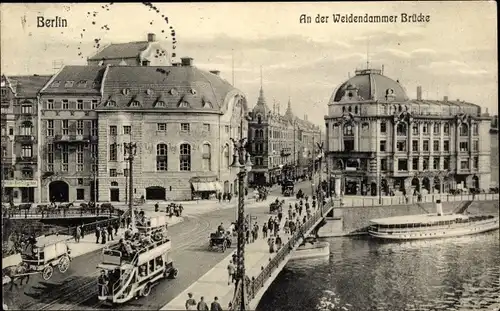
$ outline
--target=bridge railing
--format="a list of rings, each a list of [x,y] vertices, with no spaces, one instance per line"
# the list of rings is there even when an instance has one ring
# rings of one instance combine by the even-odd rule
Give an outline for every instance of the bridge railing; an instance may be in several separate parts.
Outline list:
[[[474,194],[476,195],[468,194],[459,194],[455,195],[447,194],[429,194],[421,196],[420,201],[418,196],[410,196],[406,197],[402,196],[382,197],[375,196],[355,197],[333,198],[333,207],[369,207],[395,205],[411,205],[419,203],[434,203],[438,198],[442,202],[478,201],[492,201],[499,200],[499,194],[489,193]],[[328,198],[327,201],[331,201]]]
[[[265,282],[269,279],[274,271],[280,266],[286,258],[301,241],[309,231],[311,231],[317,222],[324,217],[322,214],[321,209],[318,209],[304,224],[297,228],[297,230],[282,247],[278,250],[276,254],[263,269],[257,277],[247,281],[247,301],[249,302],[254,299],[260,289],[264,286]],[[237,310],[241,296],[241,291],[237,291],[233,300],[232,305],[234,309],[232,310]],[[331,207],[330,203],[328,201],[322,208],[325,216]]]
[[[110,211],[92,212],[81,209],[71,209],[67,210],[63,209],[62,210],[46,211],[41,212],[37,211],[23,210],[6,210],[2,213],[4,218],[14,218],[18,219],[21,218],[30,219],[63,218],[74,218],[86,216],[90,216],[115,217],[120,216],[120,212],[118,210]]]

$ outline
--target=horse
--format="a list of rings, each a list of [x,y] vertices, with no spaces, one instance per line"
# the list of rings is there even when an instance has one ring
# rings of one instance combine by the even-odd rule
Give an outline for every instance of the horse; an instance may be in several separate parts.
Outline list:
[[[29,265],[23,262],[16,266],[13,266],[2,269],[5,271],[5,276],[8,276],[10,279],[10,286],[9,290],[13,289],[14,285],[19,286],[15,283],[16,279],[20,279],[20,283],[19,285],[23,286],[23,280],[26,279],[26,284],[28,284],[30,276],[27,273],[29,269]]]
[[[58,209],[63,209],[68,210],[69,208],[74,206],[74,202],[69,202],[67,203],[63,203],[59,204]]]

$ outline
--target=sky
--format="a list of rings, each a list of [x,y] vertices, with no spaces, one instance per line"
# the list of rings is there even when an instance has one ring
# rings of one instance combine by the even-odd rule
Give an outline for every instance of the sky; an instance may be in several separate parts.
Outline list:
[[[497,32],[496,3],[491,1],[471,2],[424,2],[241,3],[153,3],[159,13],[140,3],[48,4],[1,4],[1,72],[9,75],[30,74],[52,74],[59,65],[86,65],[86,57],[98,51],[94,40],[99,38],[100,48],[109,43],[114,43],[145,40],[147,33],[154,33],[179,57],[193,57],[195,66],[208,70],[220,70],[223,78],[230,82],[246,94],[250,106],[254,107],[259,94],[261,65],[264,94],[271,110],[275,100],[284,114],[289,98],[295,115],[302,117],[307,113],[309,121],[323,125],[329,99],[335,89],[359,68],[366,68],[368,59],[370,68],[380,68],[384,64],[384,75],[399,81],[405,87],[410,98],[416,98],[416,86],[422,85],[424,99],[441,99],[446,95],[451,100],[457,99],[469,101],[486,108],[493,114],[498,114]],[[332,23],[332,14],[351,14],[358,15],[398,15],[398,23],[374,24],[346,24]],[[59,17],[67,20],[68,28],[48,28],[37,27],[38,16],[48,19]],[[430,21],[425,23],[400,23],[401,13],[430,15]],[[314,23],[317,14],[330,17],[327,23]],[[301,13],[312,17],[312,24],[300,23]],[[173,46],[170,26],[175,32],[175,51]],[[234,77],[232,71],[234,61]]]

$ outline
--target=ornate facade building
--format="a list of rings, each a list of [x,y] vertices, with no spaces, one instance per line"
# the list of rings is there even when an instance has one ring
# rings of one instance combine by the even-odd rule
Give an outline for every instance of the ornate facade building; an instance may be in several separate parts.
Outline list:
[[[127,175],[130,170],[124,148],[124,143],[137,143],[137,154],[133,162],[134,190],[134,199],[142,197],[151,200],[187,200],[199,195],[203,197],[214,191],[237,192],[237,169],[230,168],[233,158],[233,146],[231,139],[239,139],[240,135],[247,132],[248,109],[244,94],[221,78],[218,71],[205,72],[194,67],[192,58],[183,58],[182,63],[159,67],[129,66],[108,66],[103,78],[102,99],[96,110],[98,114],[99,201],[124,201],[126,197]]]
[[[339,86],[331,96],[328,106],[328,114],[325,118],[327,132],[326,156],[333,189],[338,193],[365,195],[388,195],[392,192],[412,194],[417,193],[436,193],[447,192],[451,189],[470,188],[479,188],[486,189],[490,187],[490,139],[479,139],[488,136],[491,117],[477,105],[458,100],[452,101],[445,96],[442,101],[422,99],[422,88],[417,87],[417,100],[410,100],[401,84],[383,75],[380,69],[356,70],[356,75]]]
[[[106,67],[90,66],[66,66],[56,73],[40,91],[41,116],[40,155],[42,177],[41,175],[42,202],[47,202],[51,200],[62,201],[87,201],[94,199],[96,186],[98,182],[96,178],[97,134],[97,114],[95,110],[101,99],[101,83]]]
[[[1,76],[1,136],[2,194],[3,201],[16,203],[27,202],[37,202],[40,198],[40,192],[36,190],[40,188],[40,163],[38,159],[40,143],[38,134],[39,126],[38,118],[40,117],[38,92],[49,80],[51,76]]]
[[[254,165],[249,175],[249,182],[257,185],[272,184],[278,183],[286,177],[290,178],[303,177],[307,174],[303,168],[307,168],[312,157],[312,149],[314,145],[314,139],[319,143],[320,135],[319,127],[314,125],[306,120],[302,120],[293,115],[290,99],[285,114],[281,115],[279,111],[279,106],[275,103],[272,112],[269,108],[265,99],[262,84],[261,87],[259,97],[256,105],[251,112],[251,119],[249,122],[249,130],[248,134],[249,144],[249,150],[252,155]]]

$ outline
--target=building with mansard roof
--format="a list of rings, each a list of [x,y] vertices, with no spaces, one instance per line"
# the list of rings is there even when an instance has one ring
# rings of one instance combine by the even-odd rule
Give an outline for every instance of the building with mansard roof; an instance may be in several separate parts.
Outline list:
[[[46,202],[53,200],[65,202],[70,201],[88,201],[94,199],[98,183],[96,172],[97,140],[97,114],[95,110],[101,99],[101,84],[106,68],[97,66],[63,66],[48,82],[39,92],[41,109],[40,120],[41,124],[40,147],[41,173],[41,201]]]
[[[241,133],[246,133],[248,110],[245,95],[219,76],[219,71],[206,72],[194,67],[192,58],[183,58],[182,63],[169,66],[107,66],[102,83],[102,99],[96,110],[98,114],[99,158],[99,201],[124,201],[126,197],[127,176],[130,169],[123,143],[135,142],[138,146],[132,169],[134,178],[134,198],[143,197],[148,200],[184,200],[199,196],[205,197],[216,192],[235,193],[237,189],[237,169],[230,167],[233,159],[233,145],[230,139],[238,139]]]
[[[293,114],[290,101],[289,99],[287,109],[283,115],[280,114],[280,106],[276,103],[273,104],[273,110],[269,109],[265,98],[263,89],[261,84],[259,96],[256,104],[251,113],[251,119],[249,123],[248,140],[249,138],[249,150],[252,156],[254,166],[249,174],[249,182],[259,185],[273,184],[281,182],[285,178],[289,178],[294,179],[300,177],[305,177],[313,154],[314,138],[318,143],[320,139],[320,132],[319,127],[314,125],[306,120],[302,120]]]
[[[2,167],[2,197],[5,202],[23,203],[28,202],[37,202],[40,197],[40,174],[40,163],[38,159],[40,143],[38,139],[38,132],[39,102],[38,93],[51,77],[44,75],[20,76],[1,76],[1,154],[2,158],[0,162]]]
[[[413,100],[409,99],[402,84],[383,75],[383,71],[376,69],[356,70],[354,76],[339,86],[333,93],[328,104],[328,114],[325,119],[327,129],[326,138],[326,151],[331,185],[335,192],[356,195],[370,195],[374,196],[396,194],[438,193],[458,190],[466,188],[479,188],[486,189],[490,187],[490,140],[479,137],[487,137],[490,125],[489,113],[478,105],[458,100],[449,100],[446,95],[442,100],[428,100],[422,98],[422,87],[417,87],[417,98]]]
[[[157,40],[155,33],[148,33],[146,41],[142,41],[121,43],[112,43],[105,46],[90,57],[87,60],[88,65],[93,66],[117,65],[134,66],[167,66],[171,65],[171,56],[168,51],[170,49],[162,42]]]

